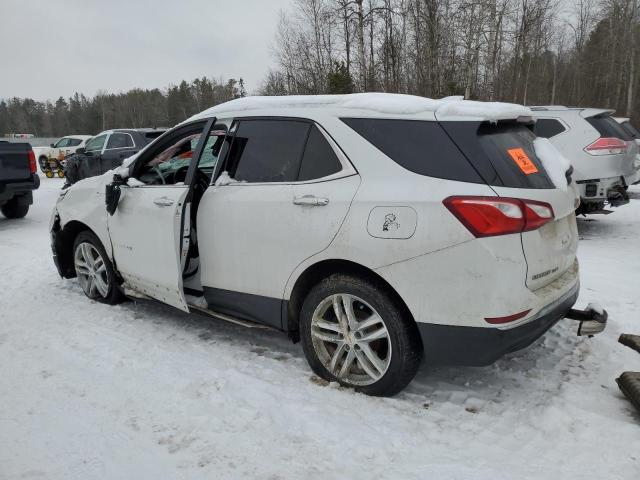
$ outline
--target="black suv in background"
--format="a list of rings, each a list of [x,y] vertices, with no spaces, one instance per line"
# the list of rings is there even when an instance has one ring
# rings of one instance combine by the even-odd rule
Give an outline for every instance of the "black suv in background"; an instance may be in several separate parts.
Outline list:
[[[103,174],[109,170],[120,165],[124,159],[138,152],[149,143],[164,133],[167,129],[161,128],[141,128],[137,129],[112,129],[100,133],[88,141],[85,147],[77,150],[75,155],[67,157],[65,171],[67,179],[67,184],[72,184],[82,179]]]

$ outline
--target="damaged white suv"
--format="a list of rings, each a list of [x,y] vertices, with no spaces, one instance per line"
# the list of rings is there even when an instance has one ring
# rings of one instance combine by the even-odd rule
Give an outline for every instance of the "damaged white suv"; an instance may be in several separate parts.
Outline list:
[[[515,105],[468,102],[455,98],[436,101],[418,97],[387,94],[360,94],[341,96],[240,98],[205,111],[164,134],[117,170],[79,182],[61,193],[51,219],[53,257],[62,277],[77,277],[87,297],[113,304],[128,296],[147,296],[186,311],[196,310],[247,326],[268,326],[288,333],[294,341],[300,339],[311,368],[322,377],[373,395],[393,395],[405,387],[414,376],[423,357],[430,364],[487,365],[509,352],[528,346],[562,317],[579,317],[581,334],[595,334],[605,327],[606,311],[572,311],[579,289],[576,218],[577,193],[565,171],[569,166],[546,139],[535,139],[529,109]]]

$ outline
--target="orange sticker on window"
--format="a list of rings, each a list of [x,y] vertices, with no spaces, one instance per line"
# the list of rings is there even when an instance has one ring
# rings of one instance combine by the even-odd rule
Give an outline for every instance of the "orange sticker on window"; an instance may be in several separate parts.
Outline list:
[[[539,172],[536,166],[530,159],[522,148],[513,148],[513,149],[506,150],[511,157],[525,175],[533,174]]]

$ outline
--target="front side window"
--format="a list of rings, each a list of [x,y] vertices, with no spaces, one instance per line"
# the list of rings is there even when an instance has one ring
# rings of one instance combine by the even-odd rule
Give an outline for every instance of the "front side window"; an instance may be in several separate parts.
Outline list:
[[[61,138],[54,146],[54,148],[61,148],[69,146],[68,141],[70,140],[67,138]]]
[[[311,124],[306,122],[293,120],[240,120],[233,138],[228,157],[227,170],[236,180],[256,183],[269,182],[292,182],[297,180],[303,152]]]
[[[90,152],[101,151],[105,143],[107,136],[105,133],[104,135],[100,135],[89,140],[86,145],[85,151]]]
[[[108,141],[106,149],[129,148],[133,148],[133,142],[131,137],[129,134],[121,133],[112,133]]]
[[[74,138],[69,138],[68,141],[67,146],[70,147],[75,147],[81,144],[83,140]]]
[[[200,137],[200,133],[191,132],[180,138],[174,140],[172,144],[156,155],[143,166],[138,178],[143,182],[147,184],[175,184],[184,182],[189,166],[191,162]]]

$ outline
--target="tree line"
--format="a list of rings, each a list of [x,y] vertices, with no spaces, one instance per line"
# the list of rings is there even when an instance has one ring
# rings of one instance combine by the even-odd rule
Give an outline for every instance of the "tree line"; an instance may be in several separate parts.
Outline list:
[[[529,105],[557,104],[610,108],[640,123],[638,49],[640,0],[418,0],[291,0],[290,8],[281,14],[273,44],[275,67],[266,74],[257,93],[270,95],[344,93],[374,91],[405,93],[437,98],[450,95],[462,95],[470,99],[507,101]],[[59,97],[55,102],[16,98],[0,101],[0,132],[33,133],[39,136],[60,136],[71,132],[94,134],[105,129],[119,127],[171,126],[208,107],[246,94],[242,79],[220,80],[201,78],[163,89],[134,89],[125,93],[111,94],[103,91],[90,98],[77,93],[70,98]]]
[[[94,134],[112,128],[170,127],[209,107],[246,94],[243,79],[217,80],[204,77],[189,82],[184,81],[163,91],[159,89],[132,89],[125,93],[113,94],[102,91],[91,97],[76,93],[70,98],[59,97],[55,102],[47,101],[38,101],[28,98],[12,98],[0,101],[0,136],[7,133],[31,133],[38,137],[57,137],[70,134]]]
[[[633,117],[638,121],[638,70],[639,0],[577,0],[561,2],[550,0],[293,0],[291,8],[281,14],[274,45],[277,66],[267,74],[261,88],[263,94],[310,94],[379,91],[406,93],[436,98],[449,95],[462,95],[471,99],[508,101],[530,105],[561,104],[575,106],[596,106],[616,109],[619,114]]]

